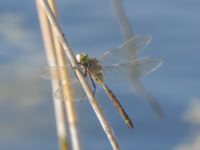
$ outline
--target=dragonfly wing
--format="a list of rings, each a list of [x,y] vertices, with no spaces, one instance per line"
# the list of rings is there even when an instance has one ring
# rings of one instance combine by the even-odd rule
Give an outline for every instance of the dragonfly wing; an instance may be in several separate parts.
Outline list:
[[[67,66],[60,66],[50,67],[46,67],[42,69],[41,69],[40,73],[42,78],[48,79],[61,80],[61,75],[65,75],[67,70],[69,73],[69,77],[70,75],[71,80],[75,80],[76,77],[75,74],[70,65],[65,65]]]
[[[73,81],[72,81],[70,85],[68,84],[64,84],[59,88],[55,91],[54,95],[57,99],[65,101],[65,100],[69,100],[66,98],[68,98],[66,94],[65,95],[66,90],[70,89],[69,88],[73,90],[71,90],[73,93],[73,100],[78,101],[80,101],[84,99],[85,97],[86,96],[84,91],[79,81],[80,80],[75,80]]]
[[[109,65],[114,63],[119,62],[119,60],[121,56],[118,55],[122,55],[121,54],[120,50],[121,51],[119,48],[115,48],[115,49],[110,50],[103,53],[103,55],[98,58],[99,62],[103,65]]]
[[[103,72],[106,84],[107,83],[116,83],[123,82],[129,80],[129,77],[127,71],[129,71],[128,68],[123,68],[122,65],[118,64],[114,64],[109,66],[103,67]]]
[[[131,77],[141,77],[146,75],[154,71],[162,65],[163,61],[163,60],[159,58],[143,57],[145,58],[134,59],[129,63],[130,65],[130,73]]]
[[[104,68],[105,80],[108,82],[120,82],[128,80],[130,80],[135,77],[140,77],[150,73],[155,70],[161,65],[163,61],[161,59],[157,58],[154,58],[146,57],[144,58],[134,59],[130,59],[129,61],[119,64],[113,64],[109,66],[105,66]]]
[[[62,80],[63,85],[55,91],[54,96],[58,99],[62,100],[66,100],[67,99],[67,95],[65,95],[65,91],[69,89],[70,85],[73,93],[74,91],[73,95],[73,99],[77,101],[79,101],[85,99],[86,97],[85,93],[78,79],[77,79],[75,74],[73,70],[72,70],[70,65],[67,66],[51,67],[46,67],[41,70],[40,73],[42,77],[48,79],[60,80],[63,79],[59,77],[62,75],[65,75],[66,73],[66,69],[70,70],[69,71],[69,74],[71,78],[70,79],[70,84],[69,84],[64,80]],[[92,84],[90,81],[89,83],[92,88]],[[87,78],[86,78],[87,80],[89,79]],[[98,87],[97,89],[99,89]]]
[[[121,51],[124,52],[125,50],[126,55],[130,58],[132,58],[136,56],[138,52],[144,49],[150,42],[152,38],[152,37],[148,35],[145,35],[141,36],[138,35],[134,36],[123,44],[123,45],[120,46]]]
[[[109,51],[104,52],[102,56],[100,58],[99,56],[99,60],[103,65],[107,65],[122,61],[127,61],[127,59],[134,58],[139,51],[143,49],[149,44],[151,40],[151,36],[146,35],[142,36],[135,35],[137,36],[134,36],[123,44],[118,48],[113,49]]]

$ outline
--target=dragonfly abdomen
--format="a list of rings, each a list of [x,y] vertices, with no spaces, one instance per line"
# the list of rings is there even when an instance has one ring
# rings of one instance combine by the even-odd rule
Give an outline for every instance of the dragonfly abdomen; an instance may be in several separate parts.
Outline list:
[[[106,92],[110,99],[113,103],[113,104],[116,108],[121,116],[122,117],[129,128],[133,128],[133,124],[131,120],[125,111],[115,95],[113,93],[108,87],[107,85],[103,84],[102,85],[102,86],[105,92]]]

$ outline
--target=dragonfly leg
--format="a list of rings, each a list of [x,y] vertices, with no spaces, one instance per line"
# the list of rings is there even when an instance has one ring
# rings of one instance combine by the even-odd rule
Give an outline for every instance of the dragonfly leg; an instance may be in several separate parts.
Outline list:
[[[96,85],[93,79],[92,78],[90,73],[88,71],[89,76],[93,86],[93,96],[95,96],[96,90]]]
[[[88,68],[84,67],[84,75],[86,78],[87,74],[87,69]]]
[[[84,94],[81,98],[81,101],[83,101],[86,96],[85,92]]]

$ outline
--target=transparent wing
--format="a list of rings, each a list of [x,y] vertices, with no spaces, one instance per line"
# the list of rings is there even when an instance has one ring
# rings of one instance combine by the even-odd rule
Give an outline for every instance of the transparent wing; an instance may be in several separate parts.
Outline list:
[[[48,79],[61,80],[61,75],[65,75],[66,73],[66,69],[68,70],[70,78],[72,79],[70,80],[75,80],[76,78],[75,74],[70,65],[65,65],[67,66],[60,66],[50,67],[46,67],[42,69],[41,68],[40,74],[42,78]]]
[[[68,100],[68,98],[66,94],[65,94],[67,89],[71,88],[73,93],[72,92],[73,96],[73,100],[78,101],[80,101],[86,98],[85,92],[84,91],[79,81],[80,80],[75,80],[73,81],[72,81],[70,85],[66,84],[63,85],[55,91],[54,95],[57,99],[65,101],[66,100]]]
[[[73,92],[73,100],[79,101],[85,99],[86,97],[85,93],[78,79],[77,79],[75,74],[73,70],[72,70],[70,65],[66,65],[68,66],[62,66],[56,67],[58,66],[52,67],[46,67],[42,69],[41,69],[40,73],[41,77],[45,78],[46,79],[60,80],[63,79],[59,77],[62,75],[65,75],[66,73],[66,69],[70,70],[69,71],[69,74],[71,78],[69,79],[71,79],[70,83],[66,83],[68,82],[62,80],[63,85],[55,91],[54,95],[57,99],[62,100],[67,100],[67,95],[65,95],[65,91],[69,89],[69,86],[71,86]],[[85,79],[87,79],[90,86],[90,87],[94,87],[93,86],[91,82],[88,78]],[[96,85],[96,92],[100,89],[98,85]]]
[[[63,101],[67,100],[67,95],[65,95],[65,91],[69,89],[69,88],[72,89],[73,100],[76,101],[78,101],[85,100],[87,97],[83,88],[82,87],[82,86],[78,79],[77,79],[73,81],[72,81],[70,85],[66,84],[63,85],[55,91],[54,95],[57,99],[61,100],[65,100]],[[99,91],[100,87],[101,86],[96,85],[95,94]],[[88,84],[89,84],[91,88],[93,88],[92,84],[93,83],[89,82],[90,81],[87,77],[88,81]]]
[[[130,59],[129,61],[119,64],[113,64],[109,66],[105,66],[103,72],[104,70],[104,74],[106,82],[120,82],[130,80],[134,77],[141,77],[150,73],[155,70],[161,65],[163,61],[161,59],[157,58],[154,58],[146,57],[144,58],[134,59]]]
[[[97,59],[104,65],[108,65],[113,63],[126,61],[131,58],[134,58],[138,52],[145,48],[150,42],[151,40],[151,36],[147,35],[140,36],[136,35],[137,36],[134,36],[118,48],[113,49],[109,51],[104,52],[102,56]]]
[[[65,65],[67,66],[63,66],[47,67],[44,68],[40,70],[41,77],[48,79],[59,80],[61,80],[61,76],[66,75],[66,68],[69,72],[69,75],[71,80],[69,85],[69,82],[68,84],[64,81],[66,83],[59,88],[55,91],[54,95],[57,99],[62,100],[67,100],[67,97],[66,92],[69,88],[73,89],[70,91],[74,92],[73,95],[73,100],[79,101],[84,99],[85,94],[83,89],[79,81],[78,79],[77,81],[75,74],[70,65]],[[63,84],[63,80],[62,81]]]

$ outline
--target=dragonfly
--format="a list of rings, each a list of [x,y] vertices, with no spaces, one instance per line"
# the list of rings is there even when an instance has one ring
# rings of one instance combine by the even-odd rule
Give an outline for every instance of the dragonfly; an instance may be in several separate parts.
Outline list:
[[[162,63],[162,59],[150,57],[136,58],[137,54],[149,44],[151,40],[151,36],[147,35],[136,35],[131,38],[127,41],[123,43],[120,47],[109,50],[105,52],[98,58],[92,57],[85,53],[80,53],[76,55],[76,59],[77,63],[80,67],[83,74],[90,82],[93,87],[93,93],[95,96],[96,90],[97,85],[101,86],[119,113],[122,118],[129,128],[133,128],[133,124],[132,121],[121,104],[117,97],[109,87],[106,82],[115,83],[132,80],[132,77],[141,77],[145,75],[150,73],[158,68]],[[74,92],[74,99],[80,101],[78,100],[82,100],[85,95],[85,93],[70,64],[63,66],[47,67],[43,69],[41,73],[43,78],[47,78],[59,80],[59,74],[67,68],[70,72],[71,79],[70,84],[72,87]],[[56,90],[54,94],[57,99],[65,100],[66,98],[63,94],[64,90],[68,88],[68,83],[66,83]]]

